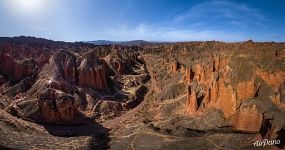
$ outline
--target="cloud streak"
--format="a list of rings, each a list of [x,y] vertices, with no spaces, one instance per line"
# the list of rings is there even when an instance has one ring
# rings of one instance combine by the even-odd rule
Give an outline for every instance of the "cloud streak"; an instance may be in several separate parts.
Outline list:
[[[194,20],[207,19],[209,23],[210,22],[229,23],[233,23],[232,25],[240,26],[241,25],[246,28],[251,27],[249,26],[257,27],[255,26],[265,28],[268,20],[265,15],[262,14],[258,9],[252,8],[244,4],[241,4],[233,1],[219,0],[209,0],[211,1],[206,1],[195,5],[186,11],[174,17],[174,22],[192,21]]]
[[[242,41],[254,38],[247,31],[252,28],[266,28],[267,18],[256,9],[236,2],[223,0],[208,0],[194,5],[182,13],[177,14],[166,23],[159,23],[161,24],[144,22],[133,26],[126,24],[115,24],[110,28],[106,29],[96,33],[96,39],[122,40],[138,40],[161,41],[204,41],[208,40],[231,41]]]
[[[161,27],[148,25],[144,23],[142,23],[137,26],[133,27],[131,27],[124,25],[120,25],[116,28],[111,28],[96,34],[97,35],[97,39],[102,39],[117,40],[121,41],[126,40],[136,40],[161,41],[202,41],[209,40],[232,41],[241,41],[247,39],[245,38],[247,37],[240,33],[226,32],[211,30],[199,30],[183,29],[171,27]]]

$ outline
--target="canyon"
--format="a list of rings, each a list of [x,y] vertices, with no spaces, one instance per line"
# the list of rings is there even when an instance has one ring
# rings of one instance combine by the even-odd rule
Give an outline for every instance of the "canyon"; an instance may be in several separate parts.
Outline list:
[[[280,144],[262,148],[267,149],[285,149],[285,43],[247,41],[243,42],[229,43],[215,41],[197,42],[153,43],[144,42],[137,45],[121,45],[114,43],[107,45],[96,45],[88,43],[78,42],[73,43],[53,41],[34,37],[16,37],[12,38],[0,38],[0,149],[133,149],[255,149],[252,144],[259,139],[280,140]]]

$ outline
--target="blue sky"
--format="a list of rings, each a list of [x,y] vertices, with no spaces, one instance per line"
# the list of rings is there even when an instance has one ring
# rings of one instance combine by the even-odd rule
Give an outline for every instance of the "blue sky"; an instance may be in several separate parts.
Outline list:
[[[129,40],[170,41],[195,41],[199,40],[242,41],[252,39],[255,41],[285,41],[285,1],[281,0],[0,0],[0,36],[17,36],[21,35],[41,37],[54,40],[71,41],[100,40],[114,40],[118,41]]]

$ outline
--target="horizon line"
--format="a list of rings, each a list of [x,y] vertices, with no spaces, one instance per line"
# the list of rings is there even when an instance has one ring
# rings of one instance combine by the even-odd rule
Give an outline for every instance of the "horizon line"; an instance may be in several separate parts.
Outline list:
[[[268,43],[272,42],[277,43],[285,43],[285,41],[281,41],[267,40],[269,41],[255,40],[250,38],[246,40],[236,41],[232,41],[214,40],[190,40],[172,41],[168,41],[150,40],[139,39],[125,40],[116,40],[100,39],[88,40],[76,41],[78,40],[72,41],[67,41],[54,39],[45,37],[41,37],[29,35],[19,35],[15,36],[0,36],[0,38],[20,38],[18,37],[32,38],[43,39],[52,41],[57,42],[77,43],[83,42],[81,43],[86,43],[93,44],[88,42],[92,42],[100,41],[117,42],[125,42],[142,41],[152,43],[179,43],[196,42],[215,42],[232,43],[239,43],[246,42],[250,41],[258,43]],[[106,45],[108,45],[107,43]]]

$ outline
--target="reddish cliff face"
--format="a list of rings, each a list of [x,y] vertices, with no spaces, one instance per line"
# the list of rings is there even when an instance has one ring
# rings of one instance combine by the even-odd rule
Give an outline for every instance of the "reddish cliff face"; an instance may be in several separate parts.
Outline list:
[[[256,72],[256,74],[264,80],[267,84],[271,86],[275,89],[279,89],[280,85],[284,82],[285,78],[285,72],[281,71],[277,71],[272,73],[271,72],[260,69],[257,69]]]
[[[235,114],[236,113],[237,103],[236,93],[231,85],[226,86],[225,83],[220,83],[219,90],[219,95],[218,100],[216,104],[214,104],[216,108],[217,108],[223,111],[224,114],[227,118]]]
[[[98,89],[102,90],[107,88],[108,87],[107,82],[107,70],[106,66],[102,60],[94,60],[86,59],[87,58],[83,59],[78,69],[79,73],[79,86],[89,86]]]
[[[25,77],[28,76],[32,75],[34,72],[35,74],[34,70],[36,67],[36,62],[32,59],[30,60],[26,60],[22,62],[16,63],[15,64],[15,70],[14,75],[18,81],[19,80],[20,80]]]
[[[192,70],[191,66],[188,66],[185,71],[185,79],[186,83],[190,84],[193,80],[194,74],[193,70]]]
[[[7,74],[12,75],[14,74],[15,64],[15,63],[12,57],[6,54],[2,53],[0,55],[1,62],[0,63],[1,70]]]
[[[179,58],[177,63],[165,63],[173,56],[158,52],[157,57],[146,61],[152,61],[158,65],[149,64],[149,68],[153,67],[155,71],[151,71],[153,88],[154,95],[161,98],[155,100],[161,101],[151,107],[152,110],[160,116],[157,119],[163,120],[164,117],[169,118],[173,114],[182,113],[182,116],[186,114],[191,118],[200,118],[207,117],[208,113],[217,110],[222,113],[223,117],[228,121],[228,125],[232,126],[237,130],[244,132],[258,133],[263,123],[262,114],[273,110],[273,105],[278,112],[285,108],[284,97],[284,82],[285,78],[284,69],[280,63],[280,59],[282,59],[282,51],[275,52],[257,53],[246,48],[255,46],[253,42],[251,45],[243,45],[244,51],[236,51],[226,50],[225,46],[223,50],[211,51],[200,51],[199,53],[194,51],[187,52],[187,49],[177,48],[177,52],[172,53],[180,53]],[[184,95],[173,92],[167,91],[167,88],[177,83],[184,84],[186,88]],[[267,59],[267,57],[278,57],[270,64],[265,64],[257,58]],[[185,102],[178,104],[179,99],[185,98]],[[177,69],[176,64],[180,64],[181,68]],[[169,72],[165,72],[163,68],[168,68]],[[162,94],[169,98],[163,98]],[[153,55],[153,50],[149,52]],[[184,107],[184,111],[180,110]],[[237,49],[240,48],[238,44]],[[161,68],[160,70],[154,68]],[[180,49],[182,49],[182,54]]]
[[[115,68],[119,74],[123,74],[127,72],[126,69],[125,63],[121,61],[118,61],[114,62],[114,64]]]
[[[112,69],[118,74],[126,74],[128,73],[127,68],[127,64],[128,66],[127,62],[126,62],[114,54],[110,53],[112,54],[110,54],[103,59],[109,64],[110,67],[111,65],[111,69]]]
[[[82,119],[92,120],[91,125],[84,124],[87,130],[77,135],[88,136],[90,131],[98,132],[97,124],[94,130],[89,130],[95,123],[101,124],[111,129],[116,126],[116,129],[112,131],[112,138],[123,135],[124,138],[116,138],[121,144],[127,143],[125,148],[129,148],[129,141],[134,137],[129,134],[142,135],[139,143],[146,141],[143,146],[150,144],[149,138],[157,140],[154,145],[158,148],[164,147],[156,143],[162,143],[167,146],[175,140],[175,147],[182,145],[183,149],[193,149],[198,136],[202,144],[198,142],[200,146],[206,144],[213,147],[213,141],[218,149],[232,149],[232,141],[241,140],[234,146],[244,143],[239,148],[248,148],[249,141],[253,141],[257,138],[280,139],[284,138],[285,92],[284,44],[245,42],[247,43],[199,42],[158,44],[143,46],[140,52],[137,47],[127,46],[98,46],[81,43],[61,43],[53,42],[46,44],[27,44],[22,45],[12,44],[4,45],[0,42],[0,63],[0,101],[0,107],[12,114],[30,119],[35,122],[40,121],[55,124],[61,124],[65,133],[67,127],[62,125],[71,124]],[[0,125],[7,125],[6,120],[0,119]],[[6,138],[6,130],[0,130]],[[221,139],[225,139],[222,143],[216,142]],[[231,143],[229,147],[223,143]],[[16,136],[12,131],[11,137]],[[148,131],[143,133],[137,131]]]
[[[236,128],[236,129],[247,132],[259,132],[262,124],[263,118],[261,113],[257,111],[256,105],[242,105],[237,114],[236,119],[235,121],[234,119],[234,125]]]
[[[95,114],[94,116],[90,115],[90,119],[95,119],[120,115],[126,108],[131,109],[139,104],[145,91],[139,92],[138,88],[148,80],[143,60],[138,57],[138,47],[134,46],[96,46],[91,44],[79,43],[75,43],[55,42],[42,39],[27,38],[17,38],[5,39],[0,38],[0,89],[1,107],[5,108],[16,100],[22,101],[17,104],[17,108],[22,116],[38,121],[37,110],[35,106],[37,101],[40,108],[41,119],[48,123],[52,123],[73,122],[75,112],[79,106],[82,115]],[[96,104],[98,100],[102,101],[102,107],[108,107],[108,111],[98,112],[92,109]],[[19,95],[26,97],[22,100]]]
[[[1,54],[0,57],[1,61],[0,63],[0,67],[3,72],[9,76],[11,76],[18,80],[24,79],[22,78],[32,75],[34,72],[35,67],[36,69],[37,63],[32,59],[28,60],[18,61],[13,58],[10,56],[6,54]]]
[[[56,80],[49,80],[48,83],[48,87],[56,89],[62,91],[66,93],[73,94],[75,91],[74,85],[70,84],[70,83],[63,80],[58,80],[60,81]]]
[[[190,66],[186,68],[185,74],[186,84],[191,84],[191,91],[195,91],[197,92],[191,92],[191,100],[196,99],[195,105],[191,105],[186,108],[188,110],[198,110],[197,114],[201,114],[206,108],[210,108],[214,107],[222,110],[227,117],[235,113],[236,105],[236,93],[233,88],[229,85],[230,86],[224,86],[229,79],[226,78],[227,74],[226,67],[228,67],[224,63],[227,61],[222,62],[219,60],[224,60],[219,57],[218,58],[214,58],[212,62],[204,63],[203,62],[194,64],[192,69]],[[197,84],[195,88],[192,85]],[[199,92],[199,97],[195,98],[198,94]],[[218,68],[222,68],[219,71]],[[198,92],[197,87],[199,87]],[[196,81],[195,83],[192,81]],[[193,111],[192,112],[193,115]]]
[[[179,64],[177,60],[175,59],[170,65],[170,72],[171,72],[175,73],[179,68]]]
[[[199,87],[200,87],[198,91],[194,92],[188,93],[188,99],[191,99],[191,105],[188,105],[187,110],[192,110],[190,114],[193,114],[193,112],[198,112],[195,114],[201,114],[207,108],[213,108],[220,109],[224,114],[227,119],[237,113],[236,109],[237,109],[240,102],[242,100],[250,99],[255,97],[260,85],[256,84],[253,79],[246,81],[241,81],[235,80],[236,84],[231,81],[232,68],[228,65],[229,59],[225,58],[218,55],[213,55],[214,59],[208,59],[213,61],[205,63],[206,62],[197,63],[193,65],[193,71],[191,67],[187,67],[185,73],[186,84],[194,84],[191,80],[196,80]],[[200,98],[196,98],[198,92],[203,95],[198,97]],[[195,91],[192,85],[191,91]],[[196,101],[195,103],[192,101]]]
[[[192,88],[191,90],[191,87],[188,87],[187,95],[187,99],[188,103],[187,112],[190,114],[195,114],[195,113],[198,109],[198,104],[197,97],[196,88]]]
[[[76,60],[76,56],[70,52],[63,50],[60,51],[53,55],[53,60],[56,66],[56,70],[57,76],[56,78],[63,78],[68,81],[72,83],[73,83],[77,84],[78,80],[78,74]]]
[[[118,46],[113,46],[112,48],[112,52],[105,57],[103,58],[109,66],[111,70],[115,72],[117,74],[131,74],[132,72],[132,70],[130,66],[134,65],[139,59],[138,59],[137,55],[138,55],[136,51],[132,50],[130,50],[122,51],[122,47]]]
[[[77,110],[75,106],[74,99],[71,95],[68,95],[58,90],[52,89],[50,88],[39,94],[38,95],[37,97],[39,108],[40,113],[43,120],[48,123],[69,123],[73,121],[74,121]]]
[[[239,100],[243,100],[253,98],[256,96],[258,90],[260,85],[256,85],[256,84],[253,79],[252,80],[244,82],[238,83],[237,88],[237,97]]]

